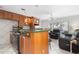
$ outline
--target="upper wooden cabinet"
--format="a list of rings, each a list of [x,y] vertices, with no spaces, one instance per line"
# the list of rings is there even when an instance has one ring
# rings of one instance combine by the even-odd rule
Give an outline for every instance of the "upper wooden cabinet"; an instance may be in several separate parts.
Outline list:
[[[9,12],[8,11],[0,10],[0,18],[4,19],[15,20],[19,20],[20,15],[15,13]]]
[[[3,16],[3,11],[0,10],[0,18],[3,18],[4,14]]]
[[[37,18],[33,17],[26,16],[14,13],[2,10],[0,10],[0,17],[1,19],[5,19],[15,21],[13,20],[18,21],[19,21],[19,26],[30,25],[38,25],[39,24],[39,20]]]
[[[12,18],[13,21],[13,13],[8,12],[8,17],[11,21]]]
[[[19,18],[19,26],[27,25],[25,23],[25,21],[26,17],[21,15]]]
[[[13,13],[13,17],[12,15],[13,20],[19,20],[20,19],[20,15],[16,14]]]
[[[18,14],[6,11],[2,10],[0,10],[0,17],[1,19],[5,19],[15,21],[23,22],[23,20],[25,17],[25,16]],[[21,24],[21,23],[20,22],[20,24]],[[22,24],[23,24],[23,23],[22,22]]]
[[[0,10],[0,18],[5,19],[12,19],[12,13],[8,12],[7,12]]]
[[[2,18],[7,19],[8,19],[8,12],[3,12],[3,16],[5,17]]]
[[[33,17],[26,17],[25,21],[26,25],[30,25],[31,26],[35,25],[39,25],[39,20],[37,18]]]

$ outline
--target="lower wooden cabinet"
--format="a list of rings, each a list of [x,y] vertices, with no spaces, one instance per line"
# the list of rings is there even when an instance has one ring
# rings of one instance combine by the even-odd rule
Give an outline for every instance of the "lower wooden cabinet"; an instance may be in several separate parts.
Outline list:
[[[20,53],[25,54],[48,54],[48,32],[47,31],[45,32],[32,32],[28,33],[31,35],[29,36],[25,36],[21,35],[20,38]]]

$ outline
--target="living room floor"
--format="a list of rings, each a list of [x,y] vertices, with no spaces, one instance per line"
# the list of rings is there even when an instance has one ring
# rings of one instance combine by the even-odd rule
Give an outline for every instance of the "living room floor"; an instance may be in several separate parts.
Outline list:
[[[58,45],[58,40],[54,39],[50,39],[53,40],[51,42],[51,46],[49,46],[49,54],[73,54],[71,52],[60,49]]]
[[[52,39],[51,44],[51,46],[49,46],[49,54],[73,54],[69,52],[64,50],[60,49],[58,45],[58,40]],[[6,45],[1,45],[0,48],[0,54],[16,54],[16,53],[13,48],[10,44]],[[1,46],[2,46],[2,47],[1,48]]]

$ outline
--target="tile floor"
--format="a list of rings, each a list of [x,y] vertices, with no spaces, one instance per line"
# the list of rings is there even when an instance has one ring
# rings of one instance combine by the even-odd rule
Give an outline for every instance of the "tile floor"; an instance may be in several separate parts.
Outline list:
[[[49,46],[49,54],[73,54],[69,52],[61,49],[58,47],[58,40],[52,39],[51,46],[51,50]],[[0,54],[16,54],[16,53],[11,45],[12,44],[7,44],[9,45],[0,45]]]
[[[58,40],[52,39],[51,46],[51,50],[49,46],[49,54],[73,54],[69,52],[64,50],[60,49],[58,45]]]
[[[0,45],[0,54],[16,54],[16,53],[12,46],[10,45],[12,44],[9,44],[5,45]]]

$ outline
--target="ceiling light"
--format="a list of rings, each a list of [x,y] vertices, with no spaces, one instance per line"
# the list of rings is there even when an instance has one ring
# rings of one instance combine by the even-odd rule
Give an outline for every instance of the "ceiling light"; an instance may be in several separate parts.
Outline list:
[[[39,5],[35,5],[35,7],[39,7]]]
[[[22,11],[25,11],[27,9],[21,8]]]

